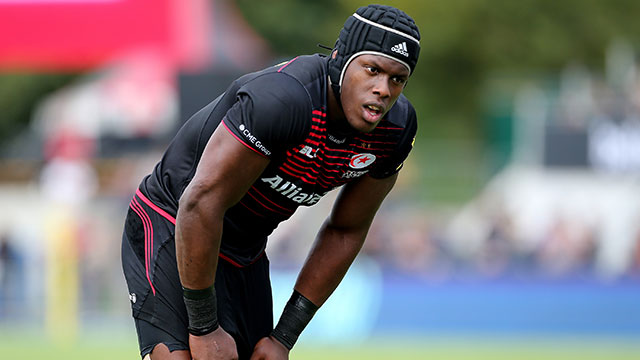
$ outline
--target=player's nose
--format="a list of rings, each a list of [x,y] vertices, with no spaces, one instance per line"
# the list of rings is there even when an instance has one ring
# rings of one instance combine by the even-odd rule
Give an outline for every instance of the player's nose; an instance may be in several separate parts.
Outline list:
[[[374,81],[373,93],[381,98],[386,98],[390,96],[390,94],[389,79],[385,76],[378,76]]]

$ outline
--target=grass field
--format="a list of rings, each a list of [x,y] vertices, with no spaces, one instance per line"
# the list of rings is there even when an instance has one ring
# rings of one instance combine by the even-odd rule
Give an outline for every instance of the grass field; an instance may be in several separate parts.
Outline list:
[[[291,353],[291,359],[308,360],[318,360],[322,359],[341,360],[423,359],[428,360],[571,360],[640,360],[640,342],[635,342],[630,339],[625,340],[583,339],[568,339],[482,338],[466,337],[461,339],[447,338],[415,338],[411,340],[400,340],[396,337],[388,339],[378,338],[355,346],[335,345],[312,346],[308,344],[301,344]],[[100,336],[92,335],[84,335],[72,345],[55,345],[39,336],[22,334],[3,329],[0,333],[0,359],[22,360],[49,359],[82,360],[87,359],[98,360],[105,359],[139,359],[135,339],[120,333]]]

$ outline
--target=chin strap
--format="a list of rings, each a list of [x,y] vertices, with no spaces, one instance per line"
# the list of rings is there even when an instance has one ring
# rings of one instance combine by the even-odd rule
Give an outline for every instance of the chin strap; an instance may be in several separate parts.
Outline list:
[[[338,105],[338,106],[342,107],[341,98],[340,99],[341,89],[339,84],[335,84],[331,81],[331,77],[327,75],[327,79],[329,83],[329,85],[333,92],[334,96],[335,99]]]

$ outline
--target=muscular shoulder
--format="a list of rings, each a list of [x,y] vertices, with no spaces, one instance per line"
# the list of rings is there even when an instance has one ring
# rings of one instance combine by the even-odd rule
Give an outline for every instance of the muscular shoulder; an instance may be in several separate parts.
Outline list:
[[[239,86],[235,92],[236,102],[226,114],[224,120],[226,126],[241,141],[251,148],[267,156],[271,156],[272,152],[280,150],[303,139],[309,131],[312,111],[312,105],[309,94],[298,80],[286,74],[278,72],[264,72],[250,79]]]
[[[318,85],[324,84],[327,78],[326,65],[327,58],[323,55],[319,54],[309,55],[299,56],[287,62],[280,64],[278,71],[282,73],[286,73],[295,78],[309,90],[311,90]]]
[[[242,85],[236,93],[236,96],[249,96],[254,105],[264,112],[263,115],[281,113],[284,115],[295,115],[299,112],[306,114],[311,113],[311,100],[309,95],[304,86],[295,78],[285,73],[279,72],[268,72],[259,75]]]

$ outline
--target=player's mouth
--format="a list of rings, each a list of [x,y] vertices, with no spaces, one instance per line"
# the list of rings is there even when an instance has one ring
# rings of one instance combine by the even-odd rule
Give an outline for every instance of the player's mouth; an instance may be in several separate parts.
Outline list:
[[[374,103],[371,103],[363,105],[364,112],[363,110],[365,121],[372,123],[376,123],[381,119],[384,114],[385,107],[381,104]]]

